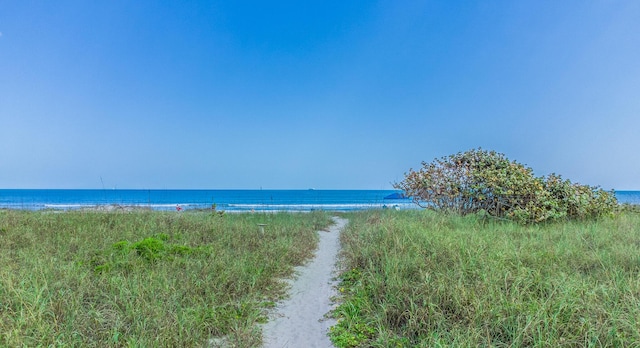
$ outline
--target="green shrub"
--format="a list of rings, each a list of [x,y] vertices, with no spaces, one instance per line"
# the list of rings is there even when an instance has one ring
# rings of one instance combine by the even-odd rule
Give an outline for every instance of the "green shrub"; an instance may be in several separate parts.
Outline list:
[[[504,154],[480,149],[476,149],[437,159],[430,163],[423,162],[421,170],[415,171],[411,168],[403,180],[393,186],[402,190],[420,206],[441,211],[452,212],[463,215],[482,212],[494,217],[512,220],[524,223],[532,223],[563,218],[592,218],[614,213],[617,207],[617,201],[613,192],[607,192],[599,188],[572,183],[555,174],[544,177],[535,177],[532,169],[517,162],[509,160]]]
[[[164,242],[162,240],[152,237],[143,239],[142,241],[133,244],[133,249],[136,250],[137,254],[142,257],[148,261],[154,261],[160,259],[165,250]]]
[[[89,264],[93,267],[95,273],[99,274],[108,272],[116,269],[125,270],[130,269],[136,258],[140,258],[148,263],[155,263],[168,257],[172,258],[175,256],[186,256],[191,254],[197,250],[206,250],[206,248],[192,248],[188,246],[165,243],[170,237],[165,234],[157,234],[152,237],[148,237],[134,243],[125,240],[114,243],[109,249],[103,252],[97,252],[91,259]]]

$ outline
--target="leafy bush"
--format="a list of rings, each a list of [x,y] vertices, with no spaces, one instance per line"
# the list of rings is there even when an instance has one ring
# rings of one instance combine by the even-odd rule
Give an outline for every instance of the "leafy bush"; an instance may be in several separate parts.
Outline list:
[[[139,258],[149,263],[154,263],[168,257],[177,256],[185,256],[197,251],[201,251],[205,248],[193,248],[183,245],[170,244],[166,243],[169,238],[167,234],[157,234],[153,236],[145,238],[140,241],[134,243],[124,240],[114,243],[109,250],[102,252],[97,252],[91,259],[89,264],[94,268],[94,272],[100,274],[116,269],[128,270],[133,267],[132,262]]]
[[[618,205],[614,193],[605,191],[597,187],[575,184],[563,179],[558,174],[552,174],[546,177],[535,177],[532,169],[517,162],[509,160],[504,154],[480,149],[476,149],[437,159],[430,163],[423,162],[421,170],[415,171],[411,168],[401,183],[396,183],[394,187],[402,190],[420,206],[436,210],[452,212],[464,215],[472,213],[485,213],[494,217],[529,223],[564,218],[591,218],[613,213]]]

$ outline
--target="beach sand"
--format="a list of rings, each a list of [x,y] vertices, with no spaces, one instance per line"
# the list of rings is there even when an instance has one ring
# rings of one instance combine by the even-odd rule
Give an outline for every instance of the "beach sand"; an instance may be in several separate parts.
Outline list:
[[[334,273],[340,244],[339,240],[340,232],[348,221],[334,216],[335,224],[330,227],[329,231],[323,231],[319,232],[320,239],[315,258],[306,265],[296,268],[297,277],[291,282],[290,298],[279,304],[276,308],[274,319],[265,324],[263,328],[264,347],[268,348],[275,347],[334,347],[327,335],[329,328],[335,324],[335,319],[324,317],[332,308],[331,298],[336,296]]]

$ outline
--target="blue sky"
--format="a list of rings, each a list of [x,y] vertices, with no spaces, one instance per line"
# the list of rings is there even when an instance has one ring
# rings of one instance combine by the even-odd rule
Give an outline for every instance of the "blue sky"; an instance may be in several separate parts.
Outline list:
[[[477,147],[495,150],[533,168],[539,176],[554,172],[581,183],[617,189],[640,189],[640,1],[554,1],[146,1],[14,1],[0,0],[0,188],[160,188],[387,189],[407,171],[435,158]]]

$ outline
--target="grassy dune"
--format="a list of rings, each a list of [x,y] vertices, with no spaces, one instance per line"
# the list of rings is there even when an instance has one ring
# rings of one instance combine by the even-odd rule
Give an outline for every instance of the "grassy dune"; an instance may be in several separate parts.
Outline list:
[[[294,265],[299,265],[310,256],[317,244],[317,230],[330,224],[329,216],[321,213],[305,214],[233,214],[140,212],[128,213],[70,212],[64,213],[0,211],[0,346],[96,346],[176,347],[183,346],[206,346],[211,338],[224,338],[225,345],[242,347],[259,346],[261,338],[257,323],[265,320],[264,312],[284,293],[283,284],[276,279],[291,275]],[[268,223],[264,236],[258,232],[257,223]]]
[[[276,279],[290,275],[294,266],[305,261],[318,244],[316,231],[331,223],[327,214],[232,214],[143,212],[125,213],[71,212],[67,213],[0,211],[0,346],[207,346],[212,338],[224,338],[226,346],[249,347],[261,345],[258,323],[265,320],[265,310],[284,294],[283,284]],[[485,346],[509,347],[530,346],[635,346],[640,340],[640,214],[631,210],[614,219],[529,226],[436,214],[422,211],[372,211],[347,214],[351,222],[342,234],[344,271],[340,288],[344,300],[336,311],[340,323],[332,329],[332,338],[339,347]],[[265,236],[259,233],[257,223],[267,223]]]
[[[335,313],[341,320],[332,330],[332,340],[340,347],[434,347],[443,346],[548,347],[565,346],[572,347],[637,346],[640,341],[640,214],[629,212],[613,219],[532,226],[524,226],[501,222],[484,222],[474,217],[455,217],[420,211],[372,211],[348,215],[351,222],[342,235],[344,266],[340,288],[344,300]]]

